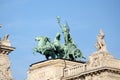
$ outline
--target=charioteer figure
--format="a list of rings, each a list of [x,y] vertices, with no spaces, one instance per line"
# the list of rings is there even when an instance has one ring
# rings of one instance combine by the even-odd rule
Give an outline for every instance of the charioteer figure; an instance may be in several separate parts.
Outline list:
[[[66,22],[63,26],[60,22],[60,17],[59,16],[57,17],[58,23],[59,25],[62,30],[62,32],[64,36],[65,45],[66,44],[68,44],[70,36],[69,31],[70,33],[70,30],[68,24]]]

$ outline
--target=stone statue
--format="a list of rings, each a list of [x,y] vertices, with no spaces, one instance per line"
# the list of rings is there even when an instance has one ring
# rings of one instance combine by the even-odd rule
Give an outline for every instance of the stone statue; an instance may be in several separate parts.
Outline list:
[[[9,38],[9,34],[6,34],[2,40],[0,40],[0,44],[3,45],[7,46],[11,46],[11,44],[8,38]]]
[[[105,36],[103,31],[102,30],[101,28],[100,31],[100,32],[97,37],[97,44],[96,42],[95,46],[98,52],[99,51],[107,51],[106,46],[106,44],[104,40],[104,36]]]
[[[85,60],[85,58],[82,54],[82,53],[77,47],[69,32],[70,32],[70,29],[67,23],[66,24],[62,26],[60,23],[60,17],[58,16],[57,18],[59,26],[61,27],[64,38],[65,43],[63,44],[60,43],[60,39],[61,41],[60,37],[61,37],[60,33],[57,33],[53,42],[52,43],[48,37],[39,36],[35,38],[37,39],[34,40],[38,41],[38,45],[35,49],[34,47],[34,51],[39,53],[43,55],[45,55],[46,59],[50,59],[49,57],[51,57],[51,59],[60,58],[65,59],[73,60],[76,61],[80,61],[83,57]]]
[[[8,40],[9,34],[7,34],[5,35],[3,40],[9,41]]]

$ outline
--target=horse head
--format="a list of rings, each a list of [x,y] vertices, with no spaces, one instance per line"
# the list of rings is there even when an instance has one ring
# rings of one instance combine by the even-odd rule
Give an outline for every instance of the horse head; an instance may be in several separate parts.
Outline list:
[[[51,42],[49,37],[45,36],[47,37],[44,37],[44,41],[47,42],[51,43],[49,42]]]
[[[44,38],[43,36],[39,36],[35,38],[35,41],[39,41]]]

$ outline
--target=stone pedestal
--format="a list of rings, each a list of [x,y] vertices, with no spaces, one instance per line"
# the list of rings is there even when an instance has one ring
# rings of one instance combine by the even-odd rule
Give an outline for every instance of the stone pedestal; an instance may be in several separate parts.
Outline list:
[[[65,68],[70,68],[74,66],[77,66],[84,63],[70,61],[66,60],[58,59],[53,59],[55,60],[50,60],[36,63],[31,65],[29,71],[28,72],[28,76],[27,80],[62,80],[63,76],[64,78],[65,73],[64,72]]]

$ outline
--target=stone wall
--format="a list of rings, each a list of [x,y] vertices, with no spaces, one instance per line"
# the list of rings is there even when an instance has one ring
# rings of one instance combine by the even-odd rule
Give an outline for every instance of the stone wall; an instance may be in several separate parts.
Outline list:
[[[42,62],[39,62],[31,65],[29,70],[28,72],[28,76],[27,80],[119,80],[120,78],[120,60],[115,59],[113,56],[106,52],[96,52],[94,53],[90,56],[88,61],[86,62],[77,62],[65,60],[60,59],[50,60]]]
[[[80,64],[82,64],[82,63],[65,60],[59,59],[53,59],[55,60],[50,60],[42,62],[39,62],[31,65],[29,71],[28,72],[28,76],[27,80],[60,80],[65,76],[64,73],[65,75],[64,70],[66,68],[70,68],[76,66]]]

